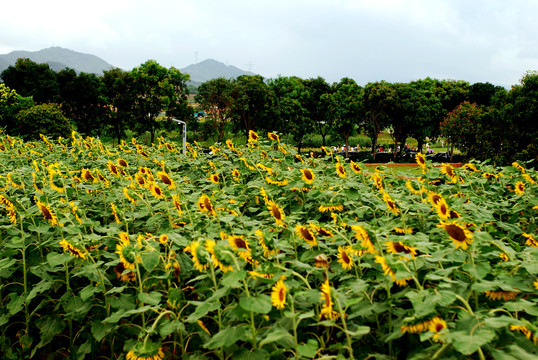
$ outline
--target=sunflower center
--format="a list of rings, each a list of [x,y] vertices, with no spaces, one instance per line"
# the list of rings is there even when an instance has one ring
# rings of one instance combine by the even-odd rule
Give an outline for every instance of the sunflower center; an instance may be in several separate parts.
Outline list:
[[[44,206],[41,206],[41,210],[43,214],[46,219],[50,220],[52,219],[52,215],[48,209]]]
[[[306,179],[311,180],[313,177],[312,173],[309,171],[305,171],[304,174]]]
[[[301,228],[300,231],[303,238],[307,241],[314,241],[314,239],[312,235],[309,230],[305,228]]]
[[[451,237],[457,241],[461,242],[465,241],[466,237],[464,230],[459,227],[456,225],[449,224],[445,228],[447,232]]]
[[[245,241],[242,239],[238,237],[237,237],[233,239],[234,242],[237,247],[243,249],[247,249],[247,245]]]
[[[444,327],[443,324],[439,323],[437,325],[436,323],[435,330],[436,332],[440,332]]]
[[[281,220],[282,217],[281,214],[280,210],[275,206],[273,204],[271,211],[276,220]]]
[[[285,299],[285,292],[283,288],[281,288],[278,294],[280,302],[283,302]]]
[[[164,174],[161,178],[162,182],[167,185],[171,185],[171,179],[169,178],[165,175]]]
[[[342,253],[342,261],[347,264],[348,263],[350,263],[350,259],[346,252],[344,250]]]

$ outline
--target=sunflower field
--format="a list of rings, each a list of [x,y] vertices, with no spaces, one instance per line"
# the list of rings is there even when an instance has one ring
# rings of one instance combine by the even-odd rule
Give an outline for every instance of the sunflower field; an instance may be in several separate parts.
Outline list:
[[[417,161],[423,171],[415,177],[403,176],[386,167],[368,168],[327,151],[324,157],[300,156],[273,133],[262,136],[251,131],[247,147],[236,147],[231,141],[204,149],[193,143],[184,155],[178,145],[161,138],[155,146],[140,145],[134,139],[115,148],[73,132],[72,138],[27,142],[0,134],[0,353],[2,359],[117,359],[140,360],[187,359],[526,359],[537,358],[538,328],[538,173],[519,162],[502,168],[474,161],[456,169],[449,164],[435,166],[419,154]]]

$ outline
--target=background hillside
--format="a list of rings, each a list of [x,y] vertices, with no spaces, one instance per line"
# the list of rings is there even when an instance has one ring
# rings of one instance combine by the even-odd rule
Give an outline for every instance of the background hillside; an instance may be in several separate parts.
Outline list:
[[[114,67],[102,59],[94,55],[82,53],[59,47],[51,47],[34,52],[28,51],[14,51],[4,55],[0,55],[0,72],[4,70],[10,65],[14,65],[19,58],[27,58],[37,63],[48,63],[52,70],[58,71],[66,68],[71,68],[79,72],[93,73],[98,75],[102,75],[103,71]]]
[[[255,75],[254,73],[242,70],[234,66],[224,64],[224,63],[212,59],[208,59],[198,63],[190,65],[179,70],[183,73],[187,73],[191,76],[190,81],[191,84],[197,86],[206,81],[217,78],[222,77],[229,79],[230,78],[235,78],[241,75]]]

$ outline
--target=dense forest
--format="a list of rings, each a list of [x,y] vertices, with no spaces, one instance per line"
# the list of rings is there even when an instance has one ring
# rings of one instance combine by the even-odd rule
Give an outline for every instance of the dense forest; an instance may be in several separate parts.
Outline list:
[[[147,135],[147,141],[152,143],[158,134],[178,132],[177,125],[168,119],[175,118],[188,122],[188,139],[219,143],[232,134],[242,134],[246,138],[249,131],[270,131],[286,135],[300,151],[307,144],[306,139],[312,135],[320,136],[324,145],[329,145],[326,139],[343,144],[346,150],[355,145],[348,142],[353,134],[366,134],[374,160],[380,132],[386,131],[401,150],[409,138],[416,139],[420,152],[426,141],[442,137],[468,157],[483,160],[489,159],[498,164],[505,164],[515,160],[538,160],[538,72],[528,72],[509,90],[486,82],[470,84],[460,80],[441,80],[429,78],[403,83],[375,82],[360,86],[353,79],[345,78],[331,85],[320,77],[307,79],[291,76],[266,79],[258,75],[245,75],[232,79],[218,78],[202,83],[189,98],[188,75],[173,67],[165,68],[152,59],[129,71],[115,68],[104,72],[102,76],[78,72],[68,68],[55,73],[47,64],[39,64],[27,59],[19,59],[17,63],[2,72],[0,88],[0,126],[7,134],[35,140],[41,133],[52,137],[69,136],[73,129],[84,135],[110,138],[115,145],[128,136]],[[400,155],[394,145],[394,161]],[[194,114],[203,114],[203,119]]]

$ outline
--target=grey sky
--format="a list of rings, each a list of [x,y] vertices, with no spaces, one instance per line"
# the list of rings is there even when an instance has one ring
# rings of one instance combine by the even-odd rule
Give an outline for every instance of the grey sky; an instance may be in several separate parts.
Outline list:
[[[0,25],[0,53],[4,54],[14,50],[40,50],[54,45],[98,56],[115,66],[129,70],[150,59],[156,59],[162,66],[182,68],[195,62],[210,58],[270,77],[294,75],[304,78],[322,76],[329,82],[339,81],[343,77],[351,77],[361,85],[371,81],[406,82],[427,77],[492,83],[508,87],[517,84],[526,71],[538,69],[538,1],[528,0],[275,0],[268,1],[252,0],[98,0],[88,1],[58,0],[40,1],[29,0],[3,3]]]

